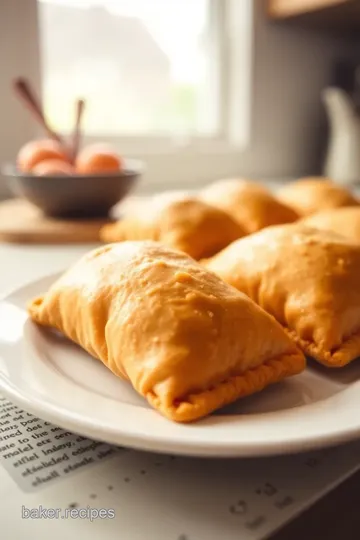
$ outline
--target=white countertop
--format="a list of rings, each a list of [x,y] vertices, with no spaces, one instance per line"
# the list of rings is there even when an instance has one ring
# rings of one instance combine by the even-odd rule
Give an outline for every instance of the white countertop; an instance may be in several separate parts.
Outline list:
[[[44,245],[30,245],[10,244],[0,243],[0,294],[43,276],[64,270],[86,252],[96,247],[96,244],[85,244],[60,246]]]

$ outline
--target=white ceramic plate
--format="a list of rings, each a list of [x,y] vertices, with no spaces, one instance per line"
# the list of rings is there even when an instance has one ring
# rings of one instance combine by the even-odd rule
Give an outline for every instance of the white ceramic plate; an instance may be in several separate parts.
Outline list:
[[[117,378],[99,362],[65,339],[49,331],[39,328],[28,319],[25,309],[28,300],[46,290],[57,276],[51,276],[25,286],[10,294],[0,302],[0,391],[17,404],[32,413],[67,429],[95,439],[146,450],[203,456],[248,456],[278,454],[326,446],[349,440],[360,436],[360,363],[356,362],[341,371],[326,370],[312,364],[303,374],[273,386],[254,396],[241,400],[237,404],[190,425],[175,424],[164,418],[150,407],[132,388],[130,384]]]

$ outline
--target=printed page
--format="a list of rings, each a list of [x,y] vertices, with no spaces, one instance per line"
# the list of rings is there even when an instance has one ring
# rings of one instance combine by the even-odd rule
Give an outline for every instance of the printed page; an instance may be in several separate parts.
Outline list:
[[[63,540],[71,521],[72,534],[92,540],[99,538],[129,540],[236,540],[258,540],[266,538],[347,476],[358,470],[360,442],[335,449],[298,455],[261,459],[195,459],[139,452],[94,441],[69,432],[31,415],[15,406],[4,397],[0,397],[0,465],[0,495],[2,502],[0,517],[2,529],[12,528],[11,540],[19,540],[32,533],[40,540]]]

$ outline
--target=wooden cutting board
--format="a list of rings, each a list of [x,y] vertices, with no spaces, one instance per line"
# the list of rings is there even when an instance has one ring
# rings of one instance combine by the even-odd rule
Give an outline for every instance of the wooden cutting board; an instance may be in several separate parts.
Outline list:
[[[16,243],[40,243],[44,244],[51,243],[63,244],[72,243],[94,243],[99,241],[99,231],[102,226],[110,221],[105,219],[87,220],[67,220],[55,219],[45,216],[35,207],[26,201],[21,199],[12,199],[0,203],[0,241]]]

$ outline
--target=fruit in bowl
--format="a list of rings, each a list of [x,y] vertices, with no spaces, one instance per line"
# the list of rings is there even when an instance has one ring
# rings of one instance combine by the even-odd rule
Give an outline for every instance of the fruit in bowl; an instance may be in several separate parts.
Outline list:
[[[74,175],[75,171],[74,167],[69,163],[60,159],[46,159],[38,163],[32,168],[31,173],[39,176],[60,175]]]
[[[76,170],[81,174],[98,174],[104,172],[112,173],[121,171],[124,165],[122,157],[117,154],[114,150],[102,144],[95,144],[84,148],[82,151],[80,151],[75,163]]]
[[[48,215],[56,217],[105,217],[112,207],[128,194],[140,177],[143,167],[139,161],[127,160],[112,147],[103,143],[99,143],[81,147],[81,122],[85,105],[83,100],[77,100],[75,125],[72,136],[66,140],[50,128],[45,118],[41,107],[28,82],[19,78],[14,84],[15,90],[41,124],[48,137],[26,143],[18,153],[15,167],[5,167],[3,171],[14,194],[26,199]]]
[[[51,160],[55,160],[60,163],[70,163],[70,160],[62,146],[56,141],[49,139],[42,140],[37,140],[31,141],[24,145],[20,150],[17,157],[17,166],[20,171],[25,172],[34,171],[39,164],[45,161]]]
[[[58,143],[50,139],[41,139],[28,142],[20,149],[16,162],[17,168],[20,172],[43,176],[48,174],[51,175],[99,175],[111,173],[121,173],[124,169],[124,159],[109,145],[102,143],[89,145],[80,150],[78,154],[71,159],[69,150],[68,152]]]
[[[10,188],[15,195],[25,199],[36,206],[49,216],[61,218],[78,218],[107,217],[112,207],[129,194],[141,176],[142,170],[142,163],[136,160],[124,160],[124,167],[119,171],[88,174],[80,174],[72,171],[72,166],[64,161],[54,160],[45,160],[35,166],[33,170],[28,172],[21,172],[15,167],[5,167],[3,170]]]

